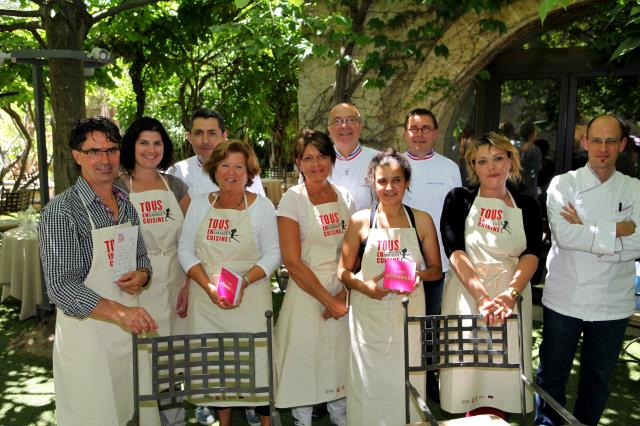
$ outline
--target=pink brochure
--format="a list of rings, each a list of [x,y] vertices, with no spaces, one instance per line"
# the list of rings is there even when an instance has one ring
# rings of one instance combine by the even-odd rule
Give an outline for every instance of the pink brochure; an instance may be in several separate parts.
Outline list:
[[[412,292],[414,289],[416,267],[416,263],[412,261],[396,259],[386,259],[383,282],[383,288],[397,291],[408,292]]]
[[[237,305],[243,280],[241,276],[222,266],[217,284],[218,296],[225,299],[234,305]]]

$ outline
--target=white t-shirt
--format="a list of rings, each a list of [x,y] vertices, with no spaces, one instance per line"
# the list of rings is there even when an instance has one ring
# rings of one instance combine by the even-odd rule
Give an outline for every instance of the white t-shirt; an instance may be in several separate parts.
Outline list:
[[[197,194],[216,192],[219,188],[210,178],[208,174],[204,172],[198,163],[197,156],[193,156],[175,164],[167,170],[167,173],[180,178],[189,188],[189,193],[192,199]],[[247,188],[248,191],[264,196],[265,194],[260,177],[254,177],[252,185]]]
[[[437,231],[443,272],[447,272],[449,268],[449,261],[444,251],[440,229],[440,221],[445,197],[451,189],[462,186],[460,173],[458,165],[451,160],[435,152],[424,159],[415,159],[407,153],[404,154],[411,166],[412,171],[410,188],[405,193],[403,200],[405,204],[415,209],[427,212],[432,218]]]
[[[283,196],[278,206],[277,215],[289,218],[297,222],[299,226],[301,242],[303,246],[308,234],[308,196],[303,193],[304,184],[299,184],[290,188]],[[334,186],[339,196],[344,200],[351,216],[356,211],[354,202],[350,194],[345,188],[335,185]]]
[[[377,150],[360,145],[361,150],[355,152],[347,158],[336,158],[336,162],[334,166],[330,181],[335,184],[346,188],[350,193],[355,203],[356,210],[360,210],[368,208],[371,206],[373,199],[371,188],[365,179],[369,163],[374,156],[380,152]]]
[[[251,219],[253,231],[256,241],[257,249],[260,259],[256,264],[262,268],[268,277],[281,263],[277,223],[275,209],[271,201],[265,197],[257,196],[255,202],[249,206],[248,211]],[[193,194],[183,225],[178,247],[179,262],[186,272],[195,265],[201,262],[195,254],[195,240],[198,227],[211,207],[207,194]]]

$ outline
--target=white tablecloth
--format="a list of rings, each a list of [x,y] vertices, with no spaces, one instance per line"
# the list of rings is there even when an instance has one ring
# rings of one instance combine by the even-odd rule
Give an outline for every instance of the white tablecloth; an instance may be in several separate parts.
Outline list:
[[[27,232],[20,227],[8,231],[2,235],[2,246],[0,250],[0,284],[2,288],[1,301],[3,301],[9,296],[22,301],[20,315],[20,320],[24,320],[36,315],[36,306],[42,302],[42,293],[38,241],[36,232]]]

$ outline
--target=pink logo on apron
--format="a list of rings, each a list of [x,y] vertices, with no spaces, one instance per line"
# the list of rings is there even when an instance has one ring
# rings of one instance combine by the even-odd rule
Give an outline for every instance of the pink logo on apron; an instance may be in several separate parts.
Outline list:
[[[493,232],[498,233],[506,232],[510,234],[509,221],[503,219],[504,215],[502,209],[496,208],[484,208],[480,207],[480,214],[478,218],[477,226],[481,227]]]
[[[239,236],[237,228],[231,228],[229,218],[219,218],[213,217],[209,219],[206,234],[206,241],[227,242],[233,241],[240,242],[238,238]]]
[[[330,212],[332,213],[318,215],[321,225],[324,237],[327,237],[344,233],[346,229],[346,224],[345,220],[340,218],[339,212]]]
[[[114,247],[114,239],[108,239],[110,240],[105,240],[104,243],[106,247],[107,260],[108,260],[109,267],[113,267]]]
[[[408,251],[406,247],[401,247],[400,239],[383,239],[377,241],[376,262],[380,264],[384,264],[387,259],[392,260],[400,260],[407,259],[407,253]]]
[[[158,199],[157,200],[143,201],[139,203],[139,207],[140,217],[143,224],[162,223],[169,220],[176,221],[169,207],[165,208],[162,200]]]

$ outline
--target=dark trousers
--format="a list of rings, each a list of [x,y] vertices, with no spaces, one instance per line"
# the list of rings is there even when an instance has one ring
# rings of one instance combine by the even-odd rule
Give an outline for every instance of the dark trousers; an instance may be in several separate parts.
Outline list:
[[[596,426],[604,410],[609,393],[608,383],[620,353],[628,319],[604,321],[585,321],[558,313],[544,306],[542,341],[540,349],[540,362],[535,381],[564,407],[566,403],[566,386],[579,340],[582,334],[582,345],[580,357],[579,385],[573,414],[578,420],[587,425]],[[535,424],[555,426],[564,423],[551,407],[536,394],[536,411]]]
[[[426,315],[439,315],[441,310],[442,296],[445,276],[444,273],[439,280],[433,281],[424,281],[423,283],[425,296],[426,310]]]
[[[441,312],[441,307],[443,288],[445,276],[443,275],[439,280],[433,281],[424,281],[423,284],[425,295],[425,299],[426,315],[439,315]],[[427,372],[426,394],[434,401],[439,402],[439,388],[438,381],[435,370]],[[426,362],[430,363],[430,359]]]

